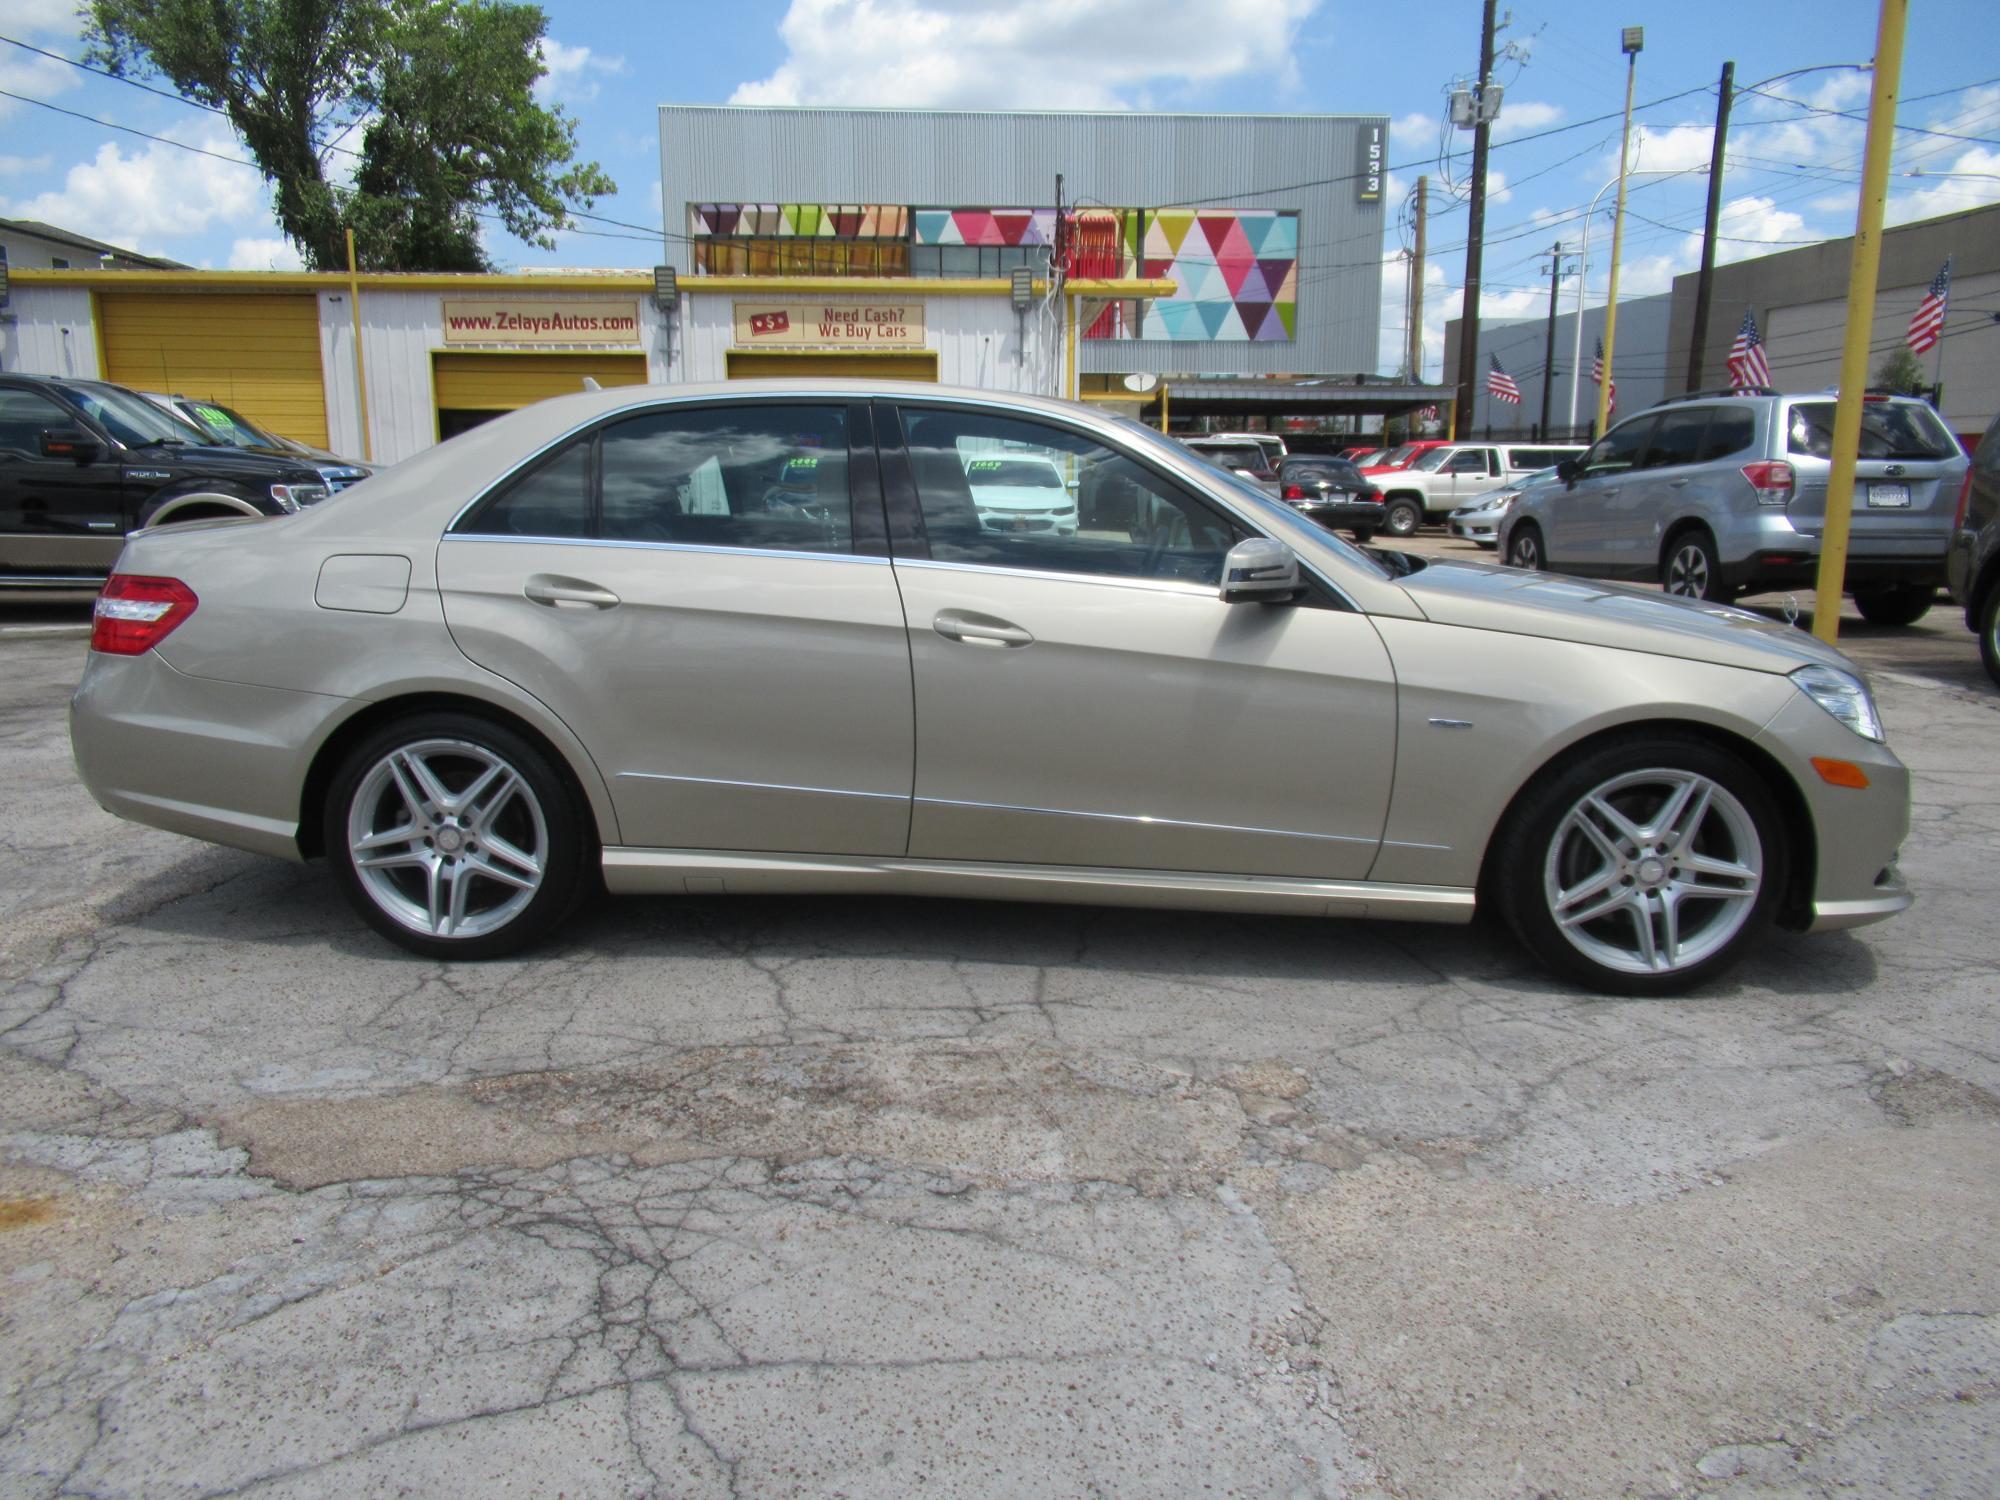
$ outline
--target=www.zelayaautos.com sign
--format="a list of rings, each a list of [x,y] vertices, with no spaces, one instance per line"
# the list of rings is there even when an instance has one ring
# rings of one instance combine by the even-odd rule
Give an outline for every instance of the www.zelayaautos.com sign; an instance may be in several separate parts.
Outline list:
[[[552,300],[499,297],[484,299],[448,299],[443,302],[444,339],[447,344],[636,346],[640,345],[638,303],[632,299]]]

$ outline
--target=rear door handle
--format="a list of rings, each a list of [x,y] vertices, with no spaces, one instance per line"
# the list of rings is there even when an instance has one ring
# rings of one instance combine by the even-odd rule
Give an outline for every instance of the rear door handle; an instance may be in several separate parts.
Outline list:
[[[552,607],[588,607],[602,610],[617,606],[622,601],[615,593],[586,581],[548,575],[536,575],[528,580],[523,591],[526,598],[533,602]]]
[[[1686,486],[1690,482],[1689,478],[1684,477],[1670,481],[1670,487],[1677,488],[1681,488]]]
[[[1031,645],[1035,639],[1029,631],[1004,620],[968,612],[947,610],[939,613],[934,620],[934,630],[945,638],[968,644],[1006,648]]]

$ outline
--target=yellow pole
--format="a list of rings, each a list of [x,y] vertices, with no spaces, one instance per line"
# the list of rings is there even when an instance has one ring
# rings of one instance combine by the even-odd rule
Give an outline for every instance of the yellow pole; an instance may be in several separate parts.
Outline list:
[[[372,462],[374,458],[369,418],[365,376],[358,278],[353,232],[350,227],[346,232],[346,244],[350,285],[350,305],[354,338],[354,354],[360,419],[363,441],[364,457]]]
[[[1066,370],[1063,395],[1068,399],[1076,399],[1080,392],[1080,373],[1078,369],[1078,304],[1074,295],[1068,295],[1065,300],[1066,344]]]
[[[1610,395],[1612,386],[1623,220],[1625,211],[1627,166],[1636,69],[1636,52],[1628,53],[1628,74],[1618,183],[1603,339],[1603,358],[1604,378],[1599,390],[1596,430],[1601,436],[1608,424]]]
[[[1862,182],[1851,261],[1846,326],[1816,587],[1813,633],[1830,645],[1837,641],[1880,258],[1881,238],[1900,78],[1908,0],[1881,0]]]
[[[1170,383],[1163,378],[1161,382],[1161,397],[1160,430],[1164,435],[1169,429],[1169,397]]]

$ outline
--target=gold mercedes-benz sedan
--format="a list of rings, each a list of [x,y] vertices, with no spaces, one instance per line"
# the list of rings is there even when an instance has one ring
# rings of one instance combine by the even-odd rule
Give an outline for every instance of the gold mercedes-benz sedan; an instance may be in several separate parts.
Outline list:
[[[1610,992],[1671,993],[1709,979],[1770,929],[1855,927],[1910,904],[1894,861],[1908,824],[1908,781],[1853,664],[1803,633],[1736,610],[1535,573],[1361,551],[1143,427],[1069,404],[929,386],[827,380],[582,392],[497,418],[297,516],[137,532],[98,602],[90,661],[71,708],[77,765],[100,804],[126,818],[291,860],[325,856],[362,918],[398,944],[430,957],[491,957],[545,936],[601,881],[612,893],[875,892],[1459,922],[1489,901],[1536,956],[1573,981]],[[1017,457],[1053,473],[1043,506],[981,505],[982,479]]]

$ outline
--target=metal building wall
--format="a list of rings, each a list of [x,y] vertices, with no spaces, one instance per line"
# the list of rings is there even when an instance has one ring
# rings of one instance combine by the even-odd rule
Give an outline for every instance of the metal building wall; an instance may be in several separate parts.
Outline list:
[[[1483,435],[1490,428],[1496,436],[1525,435],[1540,419],[1547,324],[1545,318],[1483,322],[1477,355],[1478,381],[1475,396],[1474,433]],[[1618,409],[1612,420],[1647,409],[1680,385],[1668,379],[1666,361],[1672,297],[1662,293],[1642,298],[1621,299],[1614,356]],[[1573,340],[1577,315],[1572,311],[1559,312],[1556,322],[1556,380],[1550,399],[1550,427],[1559,437],[1569,429]],[[1591,377],[1596,340],[1602,337],[1606,310],[1601,304],[1584,309],[1581,350],[1581,377],[1576,386],[1576,431],[1585,433],[1595,420],[1598,390]],[[1523,399],[1518,407],[1493,399],[1484,387],[1491,353],[1520,387]],[[1444,370],[1454,370],[1462,322],[1456,318],[1447,322]]]
[[[689,202],[891,203],[938,207],[1046,207],[1054,202],[1056,173],[1065,175],[1065,200],[1111,206],[1297,209],[1300,214],[1297,338],[1280,342],[1086,341],[1081,360],[1084,371],[1356,373],[1376,369],[1385,203],[1359,203],[1355,177],[1367,129],[1387,127],[1384,116],[1253,116],[946,112],[725,106],[661,106],[662,209],[669,236],[684,236]],[[688,275],[692,266],[684,238],[669,240],[669,262]]]
[[[86,288],[27,286],[17,284],[12,288],[9,311],[14,317],[12,323],[0,323],[0,370],[81,378],[98,378],[99,370],[91,294]]]

